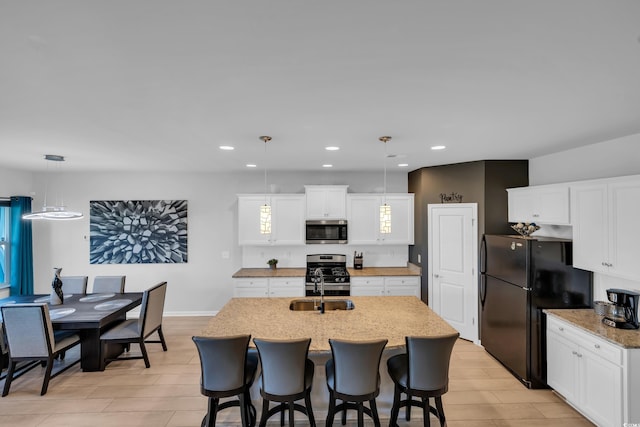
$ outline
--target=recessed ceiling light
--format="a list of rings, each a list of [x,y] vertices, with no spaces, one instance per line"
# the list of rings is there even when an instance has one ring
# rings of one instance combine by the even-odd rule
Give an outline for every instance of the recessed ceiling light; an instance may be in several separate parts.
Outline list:
[[[234,150],[234,147],[232,146],[219,146],[219,149],[226,151],[229,151]]]
[[[340,147],[334,146],[329,146],[325,147],[325,150],[330,151],[335,151],[340,150]]]
[[[246,167],[250,168],[254,168],[258,166],[255,164],[246,164]]]
[[[447,147],[443,145],[436,145],[431,147],[431,150],[443,150]]]
[[[402,163],[398,164],[398,167],[407,167],[410,165],[407,163]]]
[[[323,164],[322,167],[325,168],[331,168],[334,166],[331,164]]]

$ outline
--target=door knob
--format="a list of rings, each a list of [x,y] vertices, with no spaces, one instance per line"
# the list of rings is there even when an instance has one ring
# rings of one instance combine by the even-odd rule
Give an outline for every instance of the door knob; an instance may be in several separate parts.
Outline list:
[[[438,274],[434,274],[434,278],[439,278],[440,276]]]

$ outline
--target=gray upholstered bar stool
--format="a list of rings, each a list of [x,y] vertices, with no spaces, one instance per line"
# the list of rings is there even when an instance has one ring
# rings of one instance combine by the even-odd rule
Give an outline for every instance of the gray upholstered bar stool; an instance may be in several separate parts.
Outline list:
[[[192,337],[199,353],[201,368],[201,393],[208,398],[208,411],[202,422],[202,426],[213,427],[216,422],[217,413],[221,410],[235,406],[239,407],[243,427],[254,426],[256,421],[256,410],[251,402],[250,389],[257,371],[258,359],[256,352],[248,352],[248,346],[250,339],[250,335],[241,335],[228,337]],[[220,398],[238,397],[238,399],[219,403]]]
[[[356,409],[358,413],[358,426],[363,427],[363,413],[368,415],[373,419],[375,427],[380,427],[375,398],[379,395],[380,382],[379,366],[383,350],[388,340],[358,341],[350,341],[329,339],[333,357],[326,362],[326,380],[330,395],[326,426],[329,427],[333,425],[333,420],[336,413],[342,411],[342,424],[346,424],[346,415],[347,409]],[[340,405],[336,405],[336,398],[343,401]],[[364,406],[364,401],[369,401],[369,409]]]
[[[260,427],[264,427],[268,419],[274,414],[281,413],[281,425],[284,425],[284,411],[289,410],[289,426],[294,427],[294,411],[298,411],[308,416],[310,427],[316,427],[310,397],[315,367],[312,361],[307,357],[311,339],[283,340],[270,340],[254,338],[254,342],[258,351],[261,367],[261,385],[260,390],[263,400],[263,405],[260,423]],[[294,403],[300,399],[305,399],[305,406]],[[269,409],[271,401],[280,403],[273,408]]]
[[[395,385],[394,390],[394,398],[389,427],[396,427],[400,407],[406,407],[406,420],[410,421],[410,409],[412,405],[423,409],[424,427],[430,426],[429,416],[430,412],[437,416],[441,426],[446,426],[446,421],[441,396],[448,391],[448,376],[450,359],[453,347],[460,334],[456,333],[437,337],[405,337],[407,353],[394,356],[388,359],[387,364],[389,374]],[[429,400],[432,396],[435,401],[435,408],[429,405]],[[407,399],[401,400],[401,393],[407,394]],[[420,398],[420,400],[413,399],[413,396]]]

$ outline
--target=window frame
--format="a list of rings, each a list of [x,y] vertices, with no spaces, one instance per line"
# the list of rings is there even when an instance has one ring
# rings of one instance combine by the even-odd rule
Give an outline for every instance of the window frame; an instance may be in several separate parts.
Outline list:
[[[4,280],[0,282],[0,289],[6,288],[10,287],[11,273],[10,268],[11,270],[10,250],[11,252],[10,237],[11,225],[10,221],[11,215],[10,201],[0,199],[0,210],[4,211],[4,215],[0,215],[0,229],[4,229],[4,233],[0,233],[0,236],[4,235],[4,239],[0,238],[0,246],[3,250],[0,253],[4,253],[3,260],[4,270],[3,268]]]

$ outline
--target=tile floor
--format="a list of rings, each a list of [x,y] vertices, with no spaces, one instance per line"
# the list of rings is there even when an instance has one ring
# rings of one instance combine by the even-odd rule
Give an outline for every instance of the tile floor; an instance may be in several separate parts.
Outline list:
[[[197,352],[191,338],[205,326],[209,319],[205,317],[168,317],[163,322],[169,351],[164,354],[159,345],[149,344],[151,368],[145,370],[143,361],[112,362],[104,372],[83,373],[77,365],[51,381],[48,393],[44,396],[39,395],[42,372],[39,367],[13,382],[9,396],[0,399],[0,426],[50,426],[89,426],[93,427],[114,426],[149,426],[158,427],[199,426],[206,411],[206,398],[200,395],[199,386],[200,367]],[[498,363],[482,349],[468,342],[462,340],[457,343],[452,356],[449,392],[442,397],[449,427],[530,426],[592,426],[589,422],[549,390],[528,390],[517,381]],[[229,426],[240,425],[236,410],[230,409],[220,414],[218,425]],[[404,420],[402,411],[399,426],[422,426],[422,420],[417,417],[409,423]],[[383,427],[388,424],[388,411],[379,404]],[[323,412],[315,411],[318,425],[324,425]],[[302,417],[297,415],[300,425],[306,425]],[[432,417],[432,425],[439,425]]]

